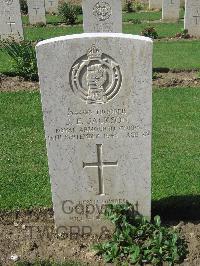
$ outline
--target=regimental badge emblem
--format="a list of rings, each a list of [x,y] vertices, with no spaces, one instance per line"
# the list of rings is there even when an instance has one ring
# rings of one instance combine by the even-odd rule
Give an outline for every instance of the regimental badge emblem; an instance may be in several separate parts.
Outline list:
[[[13,2],[13,0],[4,0],[4,1],[7,5],[11,5]]]
[[[86,54],[77,60],[73,65],[71,69],[69,78],[72,91],[82,100],[89,104],[104,104],[108,102],[115,97],[118,93],[121,87],[122,80],[122,76],[119,64],[113,59],[109,56],[105,54],[98,48],[93,44]]]
[[[93,14],[99,21],[103,21],[107,20],[111,16],[112,12],[111,6],[107,3],[103,1],[98,2],[94,7],[93,10]]]

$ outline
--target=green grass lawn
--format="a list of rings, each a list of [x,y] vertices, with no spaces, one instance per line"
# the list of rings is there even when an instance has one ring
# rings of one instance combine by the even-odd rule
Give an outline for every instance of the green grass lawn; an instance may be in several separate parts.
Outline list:
[[[163,41],[155,42],[154,44],[153,65],[154,68],[160,68],[179,69],[181,70],[186,69],[184,70],[193,69],[200,69],[200,63],[198,59],[199,57],[200,59],[200,41],[185,41],[179,40],[181,41]]]
[[[46,20],[47,24],[52,24],[56,25],[63,22],[62,18],[58,15],[54,15],[46,14]],[[24,25],[28,25],[29,24],[29,20],[28,16],[22,16],[22,21]],[[77,23],[79,23],[77,24],[82,23],[83,19],[82,15],[80,15],[79,14],[78,19]]]
[[[25,38],[29,40],[35,41],[37,40],[46,39],[63,35],[70,34],[82,33],[83,29],[82,25],[76,25],[74,26],[64,26],[60,27],[56,26],[48,27],[25,27],[24,30]],[[124,24],[123,27],[123,32],[129,34],[138,34],[140,35],[143,30],[148,27],[155,27],[155,28],[158,33],[159,38],[171,37],[175,37],[176,33],[180,32],[183,27],[183,22],[178,22],[180,23],[154,23],[148,24],[150,23],[134,24]]]
[[[51,206],[51,196],[44,136],[40,96],[38,92],[20,92],[16,93],[0,93],[0,106],[1,110],[0,123],[1,137],[0,142],[0,209],[8,209],[25,208],[43,206]],[[196,195],[200,194],[200,143],[199,139],[200,133],[200,89],[184,88],[176,89],[154,90],[153,97],[153,168],[152,172],[153,182],[153,199],[155,200],[171,196],[190,195]]]
[[[138,19],[142,21],[152,21],[161,19],[162,15],[162,12],[160,11],[152,11],[150,12],[146,11],[143,11],[139,12],[127,13],[123,12],[123,22],[126,22],[132,19]],[[46,18],[47,24],[55,24],[55,25],[63,22],[62,18],[58,15],[54,15],[46,14]],[[22,16],[22,18],[23,24],[28,25],[29,23],[29,21],[28,16]],[[77,23],[82,23],[83,20],[83,16],[79,14]]]
[[[146,11],[141,11],[141,12],[125,13],[123,13],[123,21],[126,22],[133,19],[137,19],[143,21],[149,21],[160,20],[162,17],[162,12],[160,11],[148,11],[144,12]]]
[[[200,58],[200,41],[183,41],[159,41],[154,43],[153,66],[155,68],[159,68],[180,69],[200,69],[200,66],[198,58]],[[6,53],[0,52],[0,73],[7,73],[14,72],[14,68],[11,61],[9,57],[4,54]],[[64,29],[68,33],[74,30],[71,28],[60,28],[60,34],[64,33]],[[41,36],[50,35],[48,31],[45,32],[45,28],[41,28]],[[29,32],[30,35],[33,34],[35,29],[33,27],[33,32]],[[53,27],[52,30],[53,33]]]
[[[150,23],[134,24],[124,24],[123,27],[123,31],[124,33],[133,34],[138,34],[140,35],[143,30],[148,27],[154,27],[158,34],[158,37],[161,38],[171,37],[175,37],[176,33],[181,31],[181,30],[183,27],[183,22],[175,23],[164,23],[160,22],[162,23]]]

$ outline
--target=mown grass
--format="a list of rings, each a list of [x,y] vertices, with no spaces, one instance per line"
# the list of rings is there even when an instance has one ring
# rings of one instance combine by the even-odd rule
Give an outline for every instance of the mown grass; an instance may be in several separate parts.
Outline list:
[[[39,92],[20,92],[16,93],[0,93],[0,107],[1,111],[0,124],[1,137],[0,142],[0,209],[8,209],[25,208],[43,206],[51,206],[51,196],[44,136],[40,99]],[[199,140],[200,132],[200,89],[185,88],[175,89],[154,90],[153,97],[153,168],[152,172],[153,182],[153,200],[164,198],[171,196],[190,195],[200,195],[200,144]]]
[[[140,11],[142,12],[137,12],[129,13],[123,12],[122,18],[124,23],[132,19],[138,19],[142,21],[152,21],[161,19],[162,15],[162,12],[160,11],[150,11],[152,12],[144,11]],[[58,15],[54,15],[46,14],[46,18],[47,24],[55,24],[55,25],[63,22],[62,18]],[[28,25],[29,23],[29,21],[28,16],[22,16],[22,20],[23,24]],[[79,14],[77,23],[82,23],[83,19],[83,16]]]
[[[153,68],[165,68],[183,70],[200,69],[200,65],[198,59],[196,58],[200,58],[200,41],[181,41],[176,42],[172,41],[159,41],[154,43],[153,64]],[[0,73],[14,73],[15,71],[14,67],[10,58],[4,53],[0,51]],[[69,28],[64,30],[69,33]],[[40,36],[44,35],[43,31]],[[47,36],[50,33],[46,32]]]
[[[175,23],[164,23],[160,22],[162,23],[151,23],[133,24],[124,24],[123,27],[123,32],[126,33],[131,34],[135,34],[140,35],[143,30],[148,27],[154,27],[158,34],[158,37],[161,38],[171,37],[175,37],[176,33],[181,31],[183,27],[183,22]]]
[[[83,29],[82,25],[76,25],[74,26],[64,26],[60,27],[56,26],[46,27],[25,27],[24,30],[25,38],[32,41],[38,41],[36,40],[46,39],[63,35],[70,34],[82,33]],[[175,37],[176,33],[181,31],[183,27],[183,22],[179,22],[181,23],[153,23],[131,24],[124,24],[123,27],[123,32],[129,34],[135,34],[140,35],[143,30],[148,27],[154,27],[158,33],[159,38],[174,37]]]
[[[153,174],[153,199],[159,199],[165,197],[181,195],[200,195],[200,144],[199,140],[200,132],[200,89],[184,88],[186,89],[169,89],[155,90],[153,96]]]
[[[1,134],[0,147],[0,206],[12,208],[38,206],[49,206],[51,201],[49,179],[47,168],[47,161],[44,137],[40,99],[38,93],[0,93],[0,100],[1,111],[0,122],[0,130]]]
[[[153,65],[154,68],[165,68],[182,70],[195,69],[200,69],[200,64],[198,58],[200,58],[200,41],[188,41],[180,40],[175,42],[173,41],[163,41],[155,42],[154,44]]]

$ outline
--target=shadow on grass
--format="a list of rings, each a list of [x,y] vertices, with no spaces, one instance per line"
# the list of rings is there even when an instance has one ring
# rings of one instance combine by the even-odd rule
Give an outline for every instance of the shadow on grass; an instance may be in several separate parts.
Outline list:
[[[200,221],[200,195],[196,195],[196,196],[192,195],[189,195],[185,196],[173,196],[156,201],[152,201],[152,214],[153,218],[156,215],[160,215],[162,220],[165,221],[172,221],[176,220],[189,221]]]

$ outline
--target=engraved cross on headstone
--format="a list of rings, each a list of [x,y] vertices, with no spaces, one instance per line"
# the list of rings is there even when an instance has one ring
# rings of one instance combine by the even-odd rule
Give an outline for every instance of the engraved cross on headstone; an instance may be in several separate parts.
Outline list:
[[[49,1],[51,4],[52,7],[54,0],[49,0]]]
[[[197,10],[197,15],[193,16],[195,19],[195,24],[198,25],[198,20],[200,17],[199,10]]]
[[[9,17],[9,22],[6,23],[9,24],[11,33],[13,32],[12,24],[13,25],[15,25],[15,22],[13,21],[11,21],[11,17]]]
[[[33,9],[35,10],[37,16],[38,13],[38,10],[41,8],[38,7],[34,7]]]
[[[99,195],[105,195],[104,190],[104,185],[103,168],[105,167],[118,166],[118,161],[112,162],[107,162],[103,161],[102,156],[102,144],[97,144],[97,162],[89,163],[87,163],[83,162],[83,168],[90,167],[98,167],[99,191]]]

